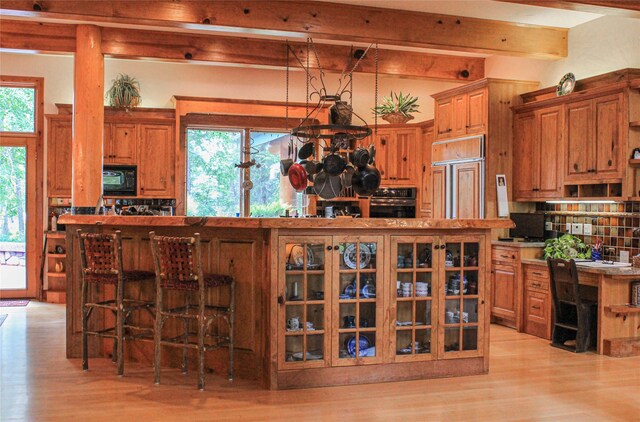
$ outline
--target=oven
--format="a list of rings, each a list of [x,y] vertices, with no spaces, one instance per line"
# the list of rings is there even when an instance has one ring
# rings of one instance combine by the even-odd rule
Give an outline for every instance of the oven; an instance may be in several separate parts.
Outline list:
[[[416,188],[383,188],[378,190],[370,197],[370,218],[416,218]]]
[[[103,196],[137,196],[137,166],[125,165],[105,165],[103,168]]]

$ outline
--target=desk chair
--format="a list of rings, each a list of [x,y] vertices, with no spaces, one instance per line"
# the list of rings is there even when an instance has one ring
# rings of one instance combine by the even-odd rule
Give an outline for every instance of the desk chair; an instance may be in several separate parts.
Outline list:
[[[124,375],[123,345],[124,340],[137,339],[143,339],[152,340],[153,327],[141,327],[129,323],[128,319],[133,311],[145,310],[155,317],[153,311],[154,301],[148,301],[125,298],[125,284],[144,281],[153,282],[155,273],[147,271],[123,271],[121,231],[117,231],[113,234],[84,233],[78,229],[76,233],[79,243],[81,258],[82,290],[81,294],[82,308],[82,360],[83,370],[88,370],[88,358],[87,335],[94,335],[100,337],[110,338],[114,340],[112,360],[117,364],[117,375]],[[111,311],[115,317],[115,324],[98,330],[88,330],[88,322],[95,308]],[[89,299],[89,288],[91,284],[99,286],[115,285],[115,298],[95,302]]]
[[[571,260],[553,259],[547,258],[550,276],[550,284],[554,307],[554,317],[552,335],[552,346],[576,352],[585,352],[596,339],[596,329],[597,303],[582,299],[575,261]],[[575,348],[564,344],[570,340],[575,340]]]
[[[150,237],[156,273],[156,311],[154,364],[155,368],[155,383],[160,384],[161,346],[169,346],[182,348],[182,372],[187,373],[187,350],[192,347],[198,351],[198,388],[203,391],[205,386],[204,371],[204,359],[206,351],[229,346],[228,379],[233,380],[234,315],[235,299],[235,281],[230,275],[210,274],[203,274],[200,235],[196,232],[193,237],[178,237],[156,236],[154,232],[150,232]],[[185,306],[166,309],[163,296],[165,290],[185,291]],[[182,320],[183,333],[173,338],[162,338],[162,328],[168,317]],[[230,299],[228,304],[208,304],[206,298],[211,289],[229,288]],[[228,329],[228,335],[222,335],[219,329],[214,333],[210,331],[215,320],[225,322]],[[189,332],[189,320],[195,320],[197,324],[196,332]],[[193,291],[197,293],[195,303],[191,303]],[[210,342],[205,342],[206,337]],[[232,269],[230,264],[230,274]]]

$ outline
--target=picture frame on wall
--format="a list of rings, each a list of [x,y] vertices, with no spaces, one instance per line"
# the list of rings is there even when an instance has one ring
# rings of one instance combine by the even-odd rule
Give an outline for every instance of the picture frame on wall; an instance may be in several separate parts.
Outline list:
[[[498,217],[502,217],[507,218],[509,215],[509,208],[507,190],[507,184],[506,175],[502,174],[497,174],[496,177],[497,201]]]

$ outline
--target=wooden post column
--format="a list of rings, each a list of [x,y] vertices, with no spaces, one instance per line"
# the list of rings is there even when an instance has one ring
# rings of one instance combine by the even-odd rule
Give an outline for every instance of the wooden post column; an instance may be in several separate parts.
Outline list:
[[[82,208],[95,208],[102,191],[103,142],[104,120],[104,59],[101,46],[101,28],[91,25],[78,25],[76,35],[76,50],[74,64],[73,140],[72,145],[72,205],[79,214]]]

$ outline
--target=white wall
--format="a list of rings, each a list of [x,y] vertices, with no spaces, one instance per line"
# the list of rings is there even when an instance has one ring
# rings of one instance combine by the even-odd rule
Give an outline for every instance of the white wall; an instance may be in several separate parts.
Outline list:
[[[501,56],[494,56],[487,59],[485,70],[487,77],[533,80],[541,81],[541,87],[555,86],[566,72],[573,72],[578,80],[620,69],[627,68],[640,68],[640,20],[636,19],[608,16],[600,18],[575,27],[569,30],[568,50],[568,57],[564,59],[555,61],[536,60]]]
[[[125,73],[136,78],[140,82],[143,101],[141,107],[173,107],[171,100],[172,95],[240,99],[285,101],[286,74],[285,70],[262,69],[246,67],[216,66],[204,64],[180,63],[165,63],[146,60],[127,60],[105,59],[105,90],[109,88],[112,80],[120,73]],[[0,53],[0,73],[7,75],[38,76],[45,78],[45,113],[56,113],[55,103],[73,103],[73,58],[69,56],[37,55],[7,53]],[[459,85],[454,83],[410,79],[380,75],[379,80],[379,96],[388,95],[391,90],[400,91],[420,97],[421,113],[416,115],[416,122],[433,118],[433,101],[429,95]],[[354,74],[354,110],[365,120],[372,121],[371,109],[374,105],[375,79],[373,75]],[[304,102],[306,90],[304,72],[293,70],[290,74],[289,101]],[[332,92],[338,89],[338,74],[326,74],[325,81],[328,90]]]

